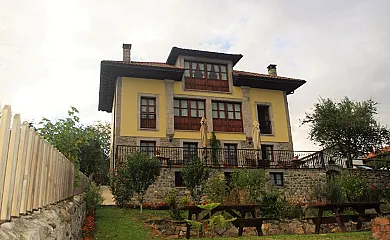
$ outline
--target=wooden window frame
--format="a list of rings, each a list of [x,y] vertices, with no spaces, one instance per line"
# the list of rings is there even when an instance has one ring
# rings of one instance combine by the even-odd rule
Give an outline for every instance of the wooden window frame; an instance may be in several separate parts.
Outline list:
[[[271,106],[267,104],[256,104],[257,118],[260,125],[260,132],[261,134],[272,135],[273,133],[273,128],[271,110]],[[260,107],[267,108],[267,113],[265,113],[269,116],[265,117],[269,119],[268,120],[264,120],[260,119],[260,112],[261,114]]]
[[[186,161],[192,161],[194,157],[198,157],[198,152],[199,146],[198,142],[183,142],[183,160]]]
[[[140,98],[140,128],[143,129],[156,129],[157,123],[156,125],[157,119],[157,99],[156,97],[142,96]],[[155,101],[153,105],[149,104],[151,100]],[[146,108],[146,112],[143,112],[142,108],[145,106]],[[149,111],[151,107],[155,108],[153,112]],[[146,105],[144,105],[142,104],[143,100],[146,100]],[[152,119],[148,117],[151,115],[154,117]],[[146,118],[143,118],[143,117],[146,113]]]
[[[185,187],[183,179],[180,171],[175,171],[175,187]]]
[[[238,102],[213,101],[212,102],[212,110],[213,126],[213,130],[219,132],[243,132],[243,122],[242,107],[242,103]],[[232,111],[228,111],[228,105],[232,103]],[[233,112],[233,119],[229,119],[229,112]],[[240,110],[236,112],[236,106],[238,103]],[[236,118],[236,113],[240,113],[240,119]],[[220,109],[220,104],[223,104],[224,108],[225,109]],[[214,109],[214,107],[214,102],[218,108]],[[216,112],[218,116],[214,117],[214,116],[214,112]],[[224,117],[220,117],[222,112],[224,113]]]
[[[237,166],[238,164],[238,144],[232,143],[226,143],[225,142],[223,152],[224,150],[224,165],[233,166]]]
[[[283,172],[271,172],[269,173],[271,182],[272,182],[277,186],[284,186],[284,176]],[[278,183],[278,180],[280,180],[280,183]],[[279,179],[278,177],[279,175]]]
[[[261,144],[261,156],[263,160],[267,160],[271,162],[275,161],[274,160],[274,145],[268,144]],[[269,150],[265,149],[268,147],[272,149]],[[270,157],[269,159],[268,157],[269,155]],[[264,157],[265,155],[266,157]]]
[[[197,61],[184,60],[184,65],[185,71],[184,75],[185,81],[185,89],[200,90],[206,90],[224,92],[229,92],[229,86],[228,65],[226,64]],[[212,65],[211,66],[217,74],[218,79],[209,79],[209,74],[208,65]],[[199,64],[204,64],[203,77],[196,77],[194,72],[200,69]],[[195,63],[196,65],[196,69],[193,69],[192,65]],[[214,67],[216,64],[218,67],[218,73]],[[225,67],[225,72],[222,71],[222,67]],[[225,73],[225,80],[223,80],[222,77]],[[188,68],[186,68],[186,63],[188,63]]]
[[[141,140],[140,143],[140,150],[141,152],[145,152],[147,155],[151,157],[155,156],[156,149],[157,143],[158,142],[154,141]],[[146,147],[146,151],[143,150],[143,148],[144,148]],[[146,146],[142,146],[144,145],[142,144],[146,144]]]
[[[178,98],[174,98],[174,128],[176,130],[192,130],[199,131],[200,129],[200,121],[202,117],[199,115],[200,110],[203,110],[203,115],[205,118],[206,110],[206,101],[202,99],[192,99]],[[191,103],[192,102],[196,102],[196,107],[195,109],[196,113],[196,117],[192,116],[191,112],[193,109]],[[183,109],[187,109],[187,116],[182,116],[182,111]],[[183,100],[187,102],[187,108],[183,108],[182,104]],[[203,102],[203,109],[200,109],[199,104],[201,102]],[[176,108],[175,101],[178,101],[179,105]],[[177,116],[175,112],[177,110],[178,110],[179,116]]]

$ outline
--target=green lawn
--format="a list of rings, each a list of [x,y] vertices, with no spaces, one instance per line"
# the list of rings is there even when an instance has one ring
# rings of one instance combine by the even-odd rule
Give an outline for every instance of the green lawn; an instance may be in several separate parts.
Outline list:
[[[162,211],[144,210],[144,214],[140,214],[139,209],[127,209],[123,210],[112,206],[107,206],[103,207],[98,207],[96,214],[96,221],[97,225],[96,230],[95,239],[100,240],[112,239],[117,240],[136,240],[159,239],[164,239],[162,238],[153,238],[148,230],[145,226],[144,221],[147,219],[159,218],[164,217],[169,217],[168,212],[166,211]],[[371,240],[371,232],[355,232],[357,233],[334,234],[308,235],[282,235],[274,236],[252,237],[244,237],[239,239],[279,240],[334,240]],[[238,238],[219,238],[222,240],[229,240],[236,239]],[[206,240],[207,238],[202,239]]]

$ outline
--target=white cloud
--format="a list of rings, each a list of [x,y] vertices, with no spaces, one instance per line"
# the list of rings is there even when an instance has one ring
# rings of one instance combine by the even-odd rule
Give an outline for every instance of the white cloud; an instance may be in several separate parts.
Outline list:
[[[97,112],[100,63],[103,59],[121,59],[121,43],[133,43],[132,53],[133,59],[149,61],[165,61],[172,46],[238,53],[245,55],[236,68],[264,73],[269,62],[278,64],[278,75],[307,79],[308,83],[288,97],[293,128],[294,145],[296,149],[315,148],[307,139],[307,127],[299,127],[299,119],[304,117],[305,111],[309,111],[319,96],[339,99],[346,95],[359,101],[372,97],[379,102],[380,121],[390,125],[390,113],[387,109],[390,71],[390,57],[388,53],[390,34],[390,16],[387,12],[390,6],[388,1],[290,1],[181,1],[177,0],[157,1],[131,1],[71,0],[67,1],[49,0],[28,1],[24,0],[8,1],[2,0],[0,4],[0,61],[0,99],[2,104],[8,103],[14,105],[14,110],[22,113],[27,118],[54,117],[64,115],[70,105],[77,107],[86,121],[102,119],[110,120],[109,114]]]

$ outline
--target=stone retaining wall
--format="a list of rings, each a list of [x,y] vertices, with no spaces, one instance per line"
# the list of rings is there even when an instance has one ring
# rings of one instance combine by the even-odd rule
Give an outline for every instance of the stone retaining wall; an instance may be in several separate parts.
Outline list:
[[[266,169],[266,174],[268,177],[270,172],[279,172],[283,173],[284,185],[279,187],[284,194],[287,200],[298,202],[306,202],[311,199],[313,186],[323,183],[327,181],[327,169]],[[180,196],[183,196],[189,192],[183,187],[175,187],[175,172],[181,170],[181,168],[163,168],[160,175],[154,184],[148,188],[145,198],[146,202],[156,203],[161,201],[165,201],[166,194],[172,189],[178,190]],[[370,184],[376,185],[390,182],[390,172],[386,171],[358,170],[359,169],[343,170],[339,171],[349,171],[353,174],[359,175]],[[235,169],[211,169],[211,175],[212,175],[218,172],[233,172]]]
[[[69,239],[76,240],[80,239],[82,226],[86,213],[86,205],[82,195],[77,195],[67,200],[61,201],[55,205],[51,205],[37,211],[35,211],[31,214],[13,219],[9,222],[4,223],[0,225],[0,239],[21,240],[41,240],[45,239],[49,240],[62,239]]]

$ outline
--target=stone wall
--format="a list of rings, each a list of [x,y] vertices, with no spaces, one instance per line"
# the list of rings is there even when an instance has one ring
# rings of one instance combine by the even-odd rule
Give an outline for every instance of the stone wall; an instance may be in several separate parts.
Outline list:
[[[72,239],[76,240],[80,239],[83,221],[86,214],[86,205],[82,195],[77,195],[72,198],[60,202],[55,205],[51,205],[37,211],[35,211],[31,214],[17,218],[14,218],[9,222],[4,223],[0,225],[0,239],[31,240],[41,240],[45,239],[49,240],[62,239]]]

